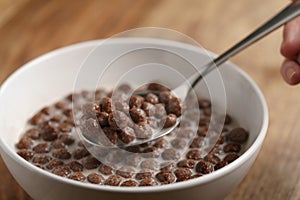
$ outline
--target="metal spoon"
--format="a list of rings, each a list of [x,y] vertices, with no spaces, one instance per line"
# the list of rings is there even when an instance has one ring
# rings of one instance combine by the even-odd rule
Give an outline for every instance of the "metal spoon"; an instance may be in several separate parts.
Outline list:
[[[183,102],[191,90],[196,86],[198,82],[202,80],[202,78],[215,69],[230,58],[244,49],[257,41],[275,30],[283,25],[287,22],[298,16],[300,13],[300,0],[292,3],[286,7],[269,20],[254,31],[242,40],[220,55],[212,61],[202,67],[203,71],[195,74],[179,86],[171,91]],[[180,118],[177,118],[176,124],[169,128],[160,130],[156,133],[150,138],[141,140],[143,139],[136,140],[128,144],[119,145],[119,147],[124,147],[133,146],[156,140],[168,134],[174,130],[180,122]],[[145,96],[148,94],[144,92],[145,93],[137,93],[138,95]]]

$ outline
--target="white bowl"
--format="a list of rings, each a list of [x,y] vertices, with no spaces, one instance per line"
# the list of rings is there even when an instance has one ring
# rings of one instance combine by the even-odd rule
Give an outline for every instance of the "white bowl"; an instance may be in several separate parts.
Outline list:
[[[237,185],[238,185],[247,173],[255,160],[259,152],[266,134],[268,123],[268,113],[265,100],[260,90],[250,77],[231,63],[225,63],[221,70],[227,97],[227,110],[238,122],[241,126],[248,130],[250,134],[247,149],[239,158],[230,164],[210,174],[195,179],[173,184],[161,186],[128,188],[120,187],[94,185],[78,182],[57,176],[32,165],[16,154],[15,146],[29,117],[45,105],[52,103],[69,93],[73,91],[76,78],[82,63],[90,53],[102,41],[91,41],[59,49],[44,55],[32,61],[25,65],[8,78],[2,86],[0,92],[0,136],[1,156],[13,176],[29,195],[35,199],[74,199],[128,199],[132,200],[139,199],[222,199]],[[203,52],[198,48],[188,45],[171,41],[166,41],[150,39],[126,39],[116,39],[106,42],[105,51],[93,51],[93,56],[98,59],[90,59],[85,63],[89,63],[94,71],[100,72],[105,69],[98,64],[106,63],[117,55],[133,47],[147,46],[169,49],[182,55],[193,63],[203,63]],[[94,89],[95,85],[85,84],[76,89],[90,88]],[[98,78],[90,72],[84,76]],[[111,77],[117,71],[112,71]],[[173,66],[171,59],[169,65]],[[141,77],[147,75],[141,73]],[[209,94],[204,92],[204,96]]]

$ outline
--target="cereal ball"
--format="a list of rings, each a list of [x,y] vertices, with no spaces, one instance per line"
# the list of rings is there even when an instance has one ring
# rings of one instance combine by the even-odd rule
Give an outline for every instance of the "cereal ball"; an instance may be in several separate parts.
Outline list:
[[[163,184],[169,184],[174,182],[175,180],[175,176],[172,172],[168,171],[164,171],[162,172],[158,172],[160,173],[156,174],[156,178]]]
[[[96,184],[103,184],[104,182],[104,177],[96,173],[91,173],[87,176],[87,180],[91,183]]]
[[[134,95],[130,97],[129,104],[130,108],[136,107],[137,108],[141,108],[141,107],[144,102],[144,98],[140,96],[136,95]]]
[[[214,168],[212,164],[213,163],[208,162],[204,160],[199,160],[199,162],[197,164],[195,170],[196,168],[196,172],[203,174],[207,174],[212,172]]]

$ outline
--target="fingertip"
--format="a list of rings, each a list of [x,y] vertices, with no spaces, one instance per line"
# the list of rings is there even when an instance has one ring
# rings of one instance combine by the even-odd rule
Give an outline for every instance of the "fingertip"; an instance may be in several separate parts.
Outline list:
[[[285,60],[282,65],[281,70],[281,72],[282,76],[287,83],[291,85],[295,85],[299,83],[300,83],[300,66],[295,61],[289,60]]]

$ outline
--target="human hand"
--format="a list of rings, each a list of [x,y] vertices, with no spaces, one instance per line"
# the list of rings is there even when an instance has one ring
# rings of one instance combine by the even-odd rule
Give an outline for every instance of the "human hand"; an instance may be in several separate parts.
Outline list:
[[[291,85],[295,85],[299,83],[300,83],[300,16],[299,16],[285,25],[283,35],[283,41],[281,47],[281,54],[286,58],[281,67],[281,72],[282,76],[287,83]]]

